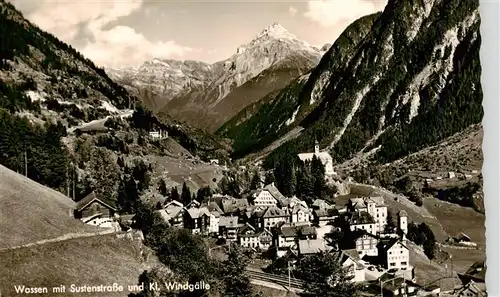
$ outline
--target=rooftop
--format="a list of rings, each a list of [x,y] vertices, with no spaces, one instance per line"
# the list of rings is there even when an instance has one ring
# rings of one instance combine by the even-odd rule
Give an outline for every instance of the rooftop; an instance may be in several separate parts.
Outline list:
[[[187,212],[192,219],[196,219],[202,217],[203,215],[210,216],[210,213],[207,208],[203,207],[201,208],[191,208],[187,210]]]
[[[219,223],[219,227],[220,226],[228,228],[237,228],[238,226],[238,217],[236,216],[222,216],[224,217],[220,217]]]
[[[298,250],[299,254],[305,255],[308,254],[315,254],[321,252],[330,250],[331,248],[326,245],[324,240],[320,239],[310,239],[306,240],[299,240],[298,245]]]
[[[466,271],[464,275],[467,277],[473,278],[476,282],[479,281],[485,282],[486,268],[484,261],[481,262],[476,262],[472,264],[470,268]]]
[[[373,196],[375,197],[362,197],[350,198],[348,204],[355,209],[359,209],[366,208],[370,202],[375,203],[376,206],[379,207],[385,206],[385,203],[383,197]]]
[[[390,280],[391,275],[386,278],[387,279],[390,281],[388,281],[382,285],[384,290],[394,291],[400,289],[404,284],[408,287],[417,287],[419,286],[410,281],[403,279],[405,278],[400,277]]]
[[[217,203],[213,201],[209,201],[211,202],[205,202],[200,205],[201,207],[205,207],[211,212],[216,212],[220,214],[222,214],[224,213]]]
[[[289,216],[288,211],[281,209],[277,207],[268,207],[263,214],[263,217],[266,218],[280,217]]]
[[[114,202],[114,201],[100,197],[97,197],[97,196],[93,190],[92,192],[85,197],[76,203],[76,211],[80,211],[89,205],[94,201],[97,200],[111,209],[115,210],[116,212],[116,206]]]
[[[380,240],[379,245],[384,251],[387,251],[393,246],[397,243],[401,244],[401,245],[407,249],[409,248],[398,238],[387,238],[389,239],[384,239]]]
[[[316,208],[329,208],[332,206],[329,203],[322,199],[317,199],[313,202],[312,206]]]
[[[286,197],[282,195],[280,191],[277,188],[274,183],[272,183],[265,186],[264,189],[269,191],[272,196],[279,201],[282,200],[286,199]]]
[[[181,213],[184,209],[184,207],[174,206],[176,205],[172,205],[164,209],[159,210],[160,215],[167,221],[175,217]]]
[[[337,209],[329,209],[319,208],[321,209],[316,209],[312,211],[319,217],[327,217],[331,218],[335,217],[339,215],[339,213]]]
[[[369,213],[362,211],[360,212],[354,212],[351,217],[350,219],[350,223],[351,225],[356,224],[356,225],[363,224],[370,224],[375,223],[375,222],[372,216]]]
[[[310,160],[315,156],[324,164],[327,162],[331,161],[333,159],[329,153],[327,152],[313,152],[311,153],[302,153],[298,154],[299,159],[303,161]]]
[[[408,215],[406,211],[404,210],[402,210],[398,212],[399,217],[408,217]]]
[[[232,213],[237,211],[241,211],[245,210],[248,206],[249,205],[247,199],[238,199],[234,198],[230,197],[232,198],[226,198],[221,201],[222,206],[222,210],[226,213]]]
[[[285,237],[294,237],[298,235],[306,236],[315,235],[317,234],[316,228],[315,228],[311,226],[284,226],[280,229],[279,233]]]
[[[356,263],[356,269],[361,270],[359,269],[363,269],[363,265],[359,262],[360,260],[358,252],[354,249],[349,249],[347,250],[341,250],[336,252],[336,256],[338,261],[342,264],[345,262],[349,259],[350,259]]]

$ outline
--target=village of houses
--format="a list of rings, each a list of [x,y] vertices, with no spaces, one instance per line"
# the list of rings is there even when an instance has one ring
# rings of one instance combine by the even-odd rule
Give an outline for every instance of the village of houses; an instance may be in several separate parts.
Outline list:
[[[424,286],[415,283],[415,270],[410,257],[410,250],[412,246],[407,238],[409,218],[404,210],[397,213],[395,229],[390,232],[386,230],[389,210],[382,197],[366,197],[350,198],[346,205],[331,204],[324,200],[317,199],[310,205],[296,197],[284,197],[272,182],[252,191],[242,198],[236,198],[225,195],[215,194],[201,202],[194,200],[186,206],[175,200],[166,199],[156,212],[172,227],[189,229],[192,233],[214,238],[240,246],[256,254],[271,250],[278,258],[286,257],[292,261],[302,256],[322,252],[334,252],[342,265],[347,268],[354,282],[361,283],[373,282],[381,285],[385,296],[406,296],[438,294],[445,296],[486,296],[484,280],[484,263],[476,263],[462,276],[463,284],[443,293],[439,286]],[[110,228],[117,228],[116,209],[92,193],[78,202],[75,217],[89,224]],[[342,228],[342,231],[348,233],[350,240],[347,247],[332,243],[326,235]],[[332,158],[321,158],[329,174],[333,171],[328,163]],[[473,244],[467,236],[463,235],[461,240],[466,244]],[[132,220],[134,216],[128,215],[118,220]],[[320,153],[316,146],[315,152],[309,155]]]

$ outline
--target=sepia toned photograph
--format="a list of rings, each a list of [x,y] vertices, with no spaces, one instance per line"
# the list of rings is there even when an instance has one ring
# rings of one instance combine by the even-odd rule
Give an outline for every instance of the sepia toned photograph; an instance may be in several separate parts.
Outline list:
[[[483,182],[483,152],[483,66],[480,0],[300,0],[296,1],[48,0],[0,0],[0,297],[32,296],[145,297],[373,297],[381,296],[486,297],[486,206]]]

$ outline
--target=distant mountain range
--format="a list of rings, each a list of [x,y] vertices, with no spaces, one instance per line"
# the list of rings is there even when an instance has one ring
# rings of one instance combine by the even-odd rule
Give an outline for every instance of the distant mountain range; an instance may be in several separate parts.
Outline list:
[[[274,22],[247,44],[240,46],[232,56],[225,60],[210,64],[194,61],[182,61],[154,59],[136,68],[112,69],[106,69],[107,74],[139,96],[145,104],[160,114],[167,114],[176,119],[185,121],[193,125],[213,132],[217,128],[236,114],[242,109],[260,99],[269,93],[284,87],[294,79],[315,67],[328,47],[316,48],[299,39],[279,24]]]

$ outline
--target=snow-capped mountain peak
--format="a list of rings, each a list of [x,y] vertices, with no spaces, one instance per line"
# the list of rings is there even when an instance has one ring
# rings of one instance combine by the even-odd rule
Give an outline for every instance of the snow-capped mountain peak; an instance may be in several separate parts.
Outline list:
[[[250,56],[253,58],[260,56],[271,56],[275,54],[280,58],[293,52],[306,52],[310,55],[314,55],[315,56],[320,54],[320,49],[312,46],[306,42],[300,39],[295,35],[289,31],[276,21],[264,29],[249,42],[238,47],[235,54],[228,60],[241,59],[240,56]]]
[[[114,78],[120,79],[138,90],[146,87],[151,88],[159,98],[147,103],[157,109],[174,98],[178,99],[169,106],[169,115],[173,113],[189,101],[181,102],[183,96],[192,96],[189,94],[204,94],[199,98],[193,97],[197,104],[204,109],[217,105],[232,91],[269,69],[268,73],[263,75],[273,81],[273,87],[269,87],[269,91],[273,91],[278,86],[275,82],[281,79],[287,83],[292,79],[285,74],[281,74],[284,69],[299,76],[317,65],[323,53],[320,49],[312,46],[297,37],[278,23],[272,23],[247,43],[240,45],[232,55],[224,60],[209,64],[201,62],[154,59],[145,63],[140,68],[128,70],[126,75],[111,69],[107,72]],[[272,75],[274,69],[280,69],[280,74]],[[250,101],[245,96],[245,101]],[[261,78],[262,84],[265,78]]]
[[[274,23],[262,30],[260,34],[255,38],[257,39],[263,37],[269,37],[277,39],[297,39],[297,37],[293,34],[288,31],[288,30],[278,23]]]

